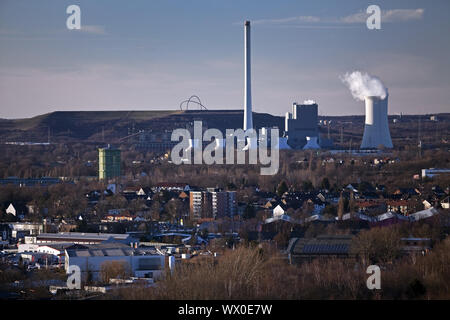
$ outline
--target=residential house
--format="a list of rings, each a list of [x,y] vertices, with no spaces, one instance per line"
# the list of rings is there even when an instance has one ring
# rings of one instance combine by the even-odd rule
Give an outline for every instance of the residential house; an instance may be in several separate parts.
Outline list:
[[[410,210],[410,203],[406,200],[389,200],[386,202],[387,208],[387,210],[390,211],[400,213],[404,215],[407,215]]]
[[[134,220],[134,216],[130,214],[130,213],[126,211],[121,211],[123,212],[117,213],[107,214],[104,219],[101,220],[101,222],[119,222],[132,221]]]
[[[55,184],[61,183],[61,180],[58,178],[45,177],[39,178],[25,178],[9,177],[4,179],[0,179],[0,185],[14,184],[23,187],[28,186],[26,187],[39,186],[49,186]]]
[[[423,238],[409,237],[407,238],[402,238],[400,239],[401,247],[402,252],[408,254],[419,254],[424,255],[430,251],[432,247],[432,240],[429,238]]]
[[[326,205],[324,202],[317,198],[313,198],[312,200],[311,198],[306,200],[306,204],[310,206],[312,206],[313,209],[311,213],[312,215],[316,215],[321,214]]]
[[[8,241],[11,237],[11,231],[12,231],[9,225],[10,224],[5,223],[1,223],[3,224],[0,224],[0,240],[3,241]]]
[[[23,205],[19,203],[14,203],[16,204],[10,203],[6,210],[5,209],[6,214],[9,214],[15,217],[20,220],[22,220],[25,216],[27,212],[26,206]]]
[[[98,203],[99,199],[103,197],[109,197],[115,194],[110,189],[106,189],[102,191],[100,190],[92,190],[85,194],[88,203],[92,205]]]
[[[41,208],[34,202],[30,202],[26,204],[26,212],[29,214],[39,214],[41,213],[45,215],[46,214],[48,214],[48,208]]]
[[[181,191],[178,197],[183,200],[185,199],[189,199],[189,192],[182,191],[182,193]]]
[[[281,202],[277,204],[272,211],[273,218],[274,217],[278,217],[286,214],[287,212],[287,206],[283,203]]]
[[[395,212],[389,211],[385,213],[377,216],[376,216],[372,224],[378,226],[386,226],[399,223],[412,221],[409,217],[397,213]]]
[[[425,209],[429,209],[429,208],[433,207],[432,203],[428,200],[426,199],[422,201],[423,204]]]
[[[444,195],[445,197],[445,191],[438,185],[436,185],[432,187],[432,191],[433,195],[434,195],[439,198],[443,197]]]
[[[359,212],[370,214],[377,213],[386,212],[387,207],[385,202],[381,201],[365,200],[357,200],[356,202],[355,200],[355,205],[358,209]]]
[[[440,203],[442,208],[445,209],[450,209],[450,196],[448,196],[442,200],[441,201]]]
[[[159,192],[163,190],[170,191],[180,191],[178,192],[185,191],[189,191],[193,189],[187,184],[185,183],[171,183],[163,182],[161,183],[156,184],[156,186],[152,188],[152,190],[154,193]]]
[[[403,200],[404,199],[410,199],[411,197],[415,197],[420,195],[422,193],[416,188],[400,188],[396,190],[395,190],[393,194],[395,196]]]
[[[417,221],[433,217],[439,213],[438,210],[433,207],[420,211],[414,213],[409,215],[412,221]]]
[[[359,212],[356,213],[347,213],[342,216],[342,219],[343,221],[348,220],[358,220],[368,222],[375,222],[377,218],[369,216]],[[337,216],[336,219],[338,219]]]
[[[447,168],[443,169],[431,168],[429,169],[422,169],[422,178],[433,178],[434,176],[441,175],[446,175],[450,174],[450,169]]]
[[[34,236],[38,235],[43,232],[44,228],[44,224],[43,223],[21,222],[16,222],[14,223],[10,223],[9,225],[11,229],[11,234],[12,238],[19,240],[19,239],[23,239],[27,236]]]
[[[353,193],[357,193],[359,192],[357,188],[358,186],[358,184],[356,183],[352,183],[354,184],[349,184],[344,188],[347,189],[353,192]]]
[[[61,243],[41,244],[18,244],[18,253],[27,253],[31,252],[38,253],[42,255],[47,255],[51,256],[50,261],[55,261],[59,263],[64,263],[65,249],[74,245],[70,241],[65,243]]]

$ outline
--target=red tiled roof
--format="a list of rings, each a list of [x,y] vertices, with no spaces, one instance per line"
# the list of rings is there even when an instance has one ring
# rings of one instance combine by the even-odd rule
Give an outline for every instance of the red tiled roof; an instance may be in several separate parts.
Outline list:
[[[381,205],[382,205],[382,203],[373,201],[360,201],[356,202],[356,205],[361,208],[362,207],[377,207]]]
[[[406,200],[394,200],[390,201],[387,201],[387,205],[392,206],[408,206],[409,204],[410,203]]]

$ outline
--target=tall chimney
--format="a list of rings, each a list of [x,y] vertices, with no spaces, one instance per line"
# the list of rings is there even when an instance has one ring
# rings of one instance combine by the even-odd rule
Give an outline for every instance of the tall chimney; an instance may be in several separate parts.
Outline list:
[[[251,60],[250,37],[250,21],[245,21],[244,26],[245,33],[244,36],[245,46],[244,52],[245,58],[244,63],[245,73],[244,96],[244,119],[243,130],[245,131],[249,129],[253,129],[252,112],[251,86]]]

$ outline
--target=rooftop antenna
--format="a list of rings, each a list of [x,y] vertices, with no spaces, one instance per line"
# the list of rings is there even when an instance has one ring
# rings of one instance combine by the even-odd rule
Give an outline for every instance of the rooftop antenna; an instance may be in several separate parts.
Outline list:
[[[352,130],[353,122],[351,122],[350,125],[350,146],[349,153],[351,153],[352,149],[352,138],[353,140],[352,132],[353,132]]]
[[[437,144],[438,138],[438,121],[436,121],[435,126],[435,140]]]
[[[422,147],[421,134],[421,117],[419,114],[418,127],[418,155],[419,159],[421,158],[422,150],[421,152]]]

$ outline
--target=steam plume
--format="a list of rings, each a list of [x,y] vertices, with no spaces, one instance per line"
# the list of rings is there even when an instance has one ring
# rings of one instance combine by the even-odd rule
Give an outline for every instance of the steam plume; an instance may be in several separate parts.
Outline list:
[[[376,96],[385,99],[387,94],[387,89],[379,79],[366,73],[362,73],[359,71],[354,71],[354,72],[346,74],[340,77],[341,81],[349,88],[352,94],[355,99],[363,101],[366,96]]]
[[[303,105],[312,105],[316,103],[314,100],[310,99],[306,100],[304,100]]]

